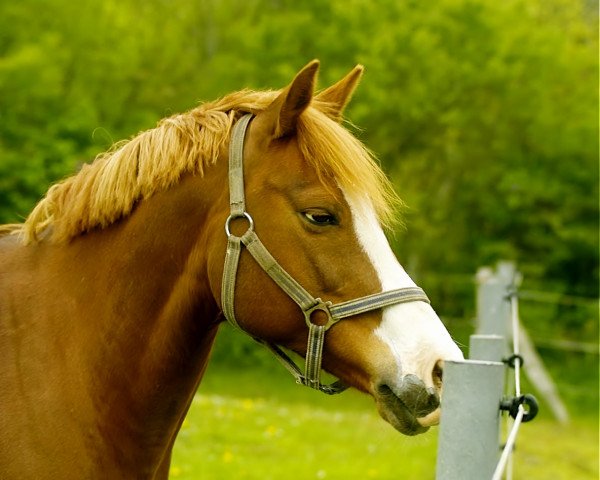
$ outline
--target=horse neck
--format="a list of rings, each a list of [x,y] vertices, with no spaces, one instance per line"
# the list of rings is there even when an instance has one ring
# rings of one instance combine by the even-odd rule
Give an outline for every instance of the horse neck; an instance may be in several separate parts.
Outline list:
[[[206,366],[209,354],[221,317],[206,275],[209,246],[217,228],[212,226],[215,199],[224,193],[209,189],[210,179],[186,178],[177,186],[140,203],[130,217],[102,231],[86,235],[74,240],[66,251],[67,261],[77,260],[78,266],[70,276],[70,288],[86,308],[84,354],[92,372],[93,383],[91,396],[103,440],[117,450],[132,452],[136,448],[146,456],[163,454],[172,444]],[[150,458],[142,461],[152,463],[157,459]],[[212,184],[223,185],[213,180]]]

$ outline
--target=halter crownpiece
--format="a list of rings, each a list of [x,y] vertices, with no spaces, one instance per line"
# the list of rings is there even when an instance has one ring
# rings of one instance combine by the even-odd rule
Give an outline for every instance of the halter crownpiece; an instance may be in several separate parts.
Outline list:
[[[400,288],[366,296],[336,304],[313,297],[290,275],[279,264],[262,243],[254,231],[254,221],[245,208],[243,165],[243,155],[244,139],[249,122],[253,118],[253,114],[246,114],[234,125],[231,137],[229,151],[230,214],[225,223],[225,230],[228,240],[222,282],[222,291],[221,296],[223,313],[231,325],[241,329],[235,317],[234,306],[236,276],[242,248],[244,246],[259,265],[270,277],[302,310],[309,331],[304,374],[300,369],[279,346],[257,338],[254,339],[270,349],[295,378],[297,383],[316,389],[328,394],[339,393],[347,388],[339,380],[329,385],[320,384],[320,375],[325,332],[333,325],[342,319],[397,304],[418,301],[430,302],[428,298],[420,287]],[[231,233],[230,224],[236,218],[244,218],[248,224],[246,232],[239,237]],[[315,311],[321,311],[327,316],[327,322],[323,325],[318,325],[311,320]]]

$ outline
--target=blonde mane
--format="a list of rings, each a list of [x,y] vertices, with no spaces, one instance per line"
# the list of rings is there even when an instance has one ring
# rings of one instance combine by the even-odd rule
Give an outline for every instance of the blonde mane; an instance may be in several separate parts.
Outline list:
[[[45,232],[50,232],[49,239],[54,242],[63,242],[93,229],[103,228],[130,214],[137,202],[176,184],[184,174],[203,175],[205,168],[215,163],[228,143],[231,127],[243,113],[259,114],[277,97],[278,91],[255,92],[241,91],[226,96],[219,100],[201,105],[187,112],[161,120],[155,128],[143,132],[129,140],[117,143],[108,151],[97,156],[94,162],[85,166],[76,174],[51,187],[23,224],[0,227],[0,232],[8,232],[21,235],[25,243],[37,242]],[[389,182],[370,153],[361,142],[326,114],[328,106],[315,99],[311,106],[301,115],[298,127],[298,143],[304,158],[314,166],[323,182],[333,177],[349,194],[368,195],[383,222],[388,223],[392,219],[394,208],[399,202]]]

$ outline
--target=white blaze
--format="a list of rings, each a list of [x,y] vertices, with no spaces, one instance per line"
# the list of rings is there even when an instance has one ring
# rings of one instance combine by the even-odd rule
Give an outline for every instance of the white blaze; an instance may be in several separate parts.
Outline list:
[[[432,372],[437,360],[463,359],[463,355],[430,305],[424,302],[418,301],[394,305],[384,309],[381,323],[375,331],[375,335],[388,345],[397,364],[397,370],[393,378],[381,379],[392,384],[400,384],[402,376],[414,373],[429,386],[433,385]],[[346,196],[352,212],[356,234],[364,250],[370,259],[379,277],[383,291],[417,286],[398,262],[376,217],[374,210],[369,202],[355,200]]]

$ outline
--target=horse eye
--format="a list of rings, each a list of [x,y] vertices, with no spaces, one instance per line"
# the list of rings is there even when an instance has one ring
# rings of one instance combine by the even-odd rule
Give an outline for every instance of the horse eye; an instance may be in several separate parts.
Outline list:
[[[304,212],[303,214],[308,221],[313,224],[319,226],[337,225],[338,221],[336,217],[328,212],[323,211],[321,212]]]

